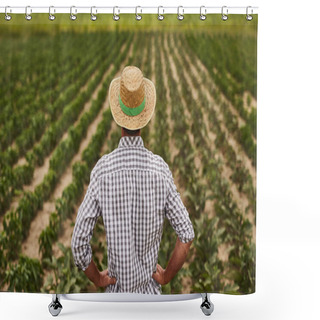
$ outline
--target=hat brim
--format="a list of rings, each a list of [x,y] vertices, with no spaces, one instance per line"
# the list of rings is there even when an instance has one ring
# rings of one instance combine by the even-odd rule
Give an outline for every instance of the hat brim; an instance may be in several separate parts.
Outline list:
[[[153,115],[155,109],[156,99],[156,92],[154,84],[150,79],[144,78],[145,90],[145,106],[143,110],[139,115],[133,116],[129,116],[123,112],[120,106],[119,100],[120,88],[120,77],[119,77],[112,80],[109,89],[109,101],[111,112],[116,123],[120,126],[126,128],[130,130],[135,130],[140,129],[147,125]]]

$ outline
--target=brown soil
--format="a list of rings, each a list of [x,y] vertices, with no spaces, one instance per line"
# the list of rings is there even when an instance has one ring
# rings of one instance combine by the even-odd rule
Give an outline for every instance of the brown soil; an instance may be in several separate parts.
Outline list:
[[[172,103],[170,95],[170,88],[168,84],[168,76],[165,68],[166,64],[165,59],[164,52],[163,48],[161,48],[160,52],[162,71],[162,73],[164,85],[166,89],[166,102],[165,100],[167,107],[167,119],[169,135],[170,135],[169,140],[169,150],[171,150],[171,157],[170,162],[172,163],[174,158],[176,157],[179,152],[174,143],[174,137],[173,122],[171,118],[172,108]]]
[[[156,51],[155,44],[155,38],[153,35],[152,39],[152,43],[151,58],[152,74],[151,79],[155,84],[156,82],[156,80],[155,73],[156,68],[155,63],[156,65],[155,58],[155,49]]]
[[[226,262],[228,261],[228,257],[229,253],[228,250],[229,248],[227,244],[225,243],[223,243],[219,246],[218,251],[218,256],[221,261]]]
[[[257,108],[257,103],[256,99],[252,96],[252,94],[247,91],[245,91],[243,95],[244,106],[247,111],[249,112],[253,109],[251,108]],[[249,105],[248,106],[247,101],[248,95],[251,99],[251,104]]]
[[[188,276],[184,277],[183,277],[181,281],[182,281],[182,287],[181,294],[189,294],[191,291],[192,282],[192,278]]]
[[[223,102],[226,103],[231,113],[234,115],[238,122],[238,126],[239,128],[245,125],[246,122],[245,121],[241,116],[237,110],[235,108],[225,96],[222,92],[220,92],[221,96]],[[244,107],[249,111],[251,111],[252,107],[252,105],[249,107],[247,106],[247,102],[248,101],[244,100]],[[247,98],[248,94],[255,102],[255,100],[252,96],[252,95],[247,92],[245,92],[242,99]],[[227,73],[227,78],[235,80],[230,73]],[[252,135],[252,139],[256,142],[256,137]],[[218,72],[217,71],[214,67],[214,73]],[[216,89],[215,85],[214,88]]]

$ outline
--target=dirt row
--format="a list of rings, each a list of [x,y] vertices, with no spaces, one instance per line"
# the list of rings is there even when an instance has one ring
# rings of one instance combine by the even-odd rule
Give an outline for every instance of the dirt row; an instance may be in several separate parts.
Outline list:
[[[170,64],[171,69],[174,80],[177,82],[181,97],[182,95],[181,85],[179,85],[179,78],[175,72],[176,68],[168,46],[168,39],[166,38],[164,43],[164,47],[166,51],[166,55]],[[247,206],[248,200],[240,196],[236,187],[234,185],[232,189],[233,196],[237,202],[240,208],[242,209]],[[198,94],[198,90],[194,87],[191,81],[190,76],[184,68],[184,76],[188,84],[192,90],[192,94],[195,101],[197,101]],[[228,257],[228,249],[226,245],[219,246],[218,257],[223,261],[227,261]],[[213,202],[206,201],[205,213],[211,216],[214,214]],[[222,173],[223,177],[229,180],[230,186],[231,184],[229,177],[230,173],[230,167],[228,173],[225,168]],[[174,49],[174,53],[180,60],[180,56],[177,49]],[[208,120],[206,120],[205,123],[208,132],[211,133],[208,125]],[[210,145],[210,139],[215,137],[212,132],[209,138],[208,145]],[[185,101],[182,97],[182,101],[186,111],[187,106]],[[196,73],[199,80],[200,75]],[[173,48],[176,46],[171,43]],[[222,157],[222,155],[220,152],[219,156]],[[198,87],[203,88],[201,85]],[[192,144],[192,139],[190,139],[190,140]],[[195,164],[197,162],[195,158]],[[188,116],[188,113],[185,114]]]
[[[235,140],[230,133],[226,127],[223,122],[223,116],[221,111],[215,103],[213,95],[210,92],[205,84],[203,83],[200,72],[206,72],[206,77],[210,77],[206,68],[202,64],[200,60],[195,56],[191,57],[185,53],[185,57],[188,62],[190,66],[189,72],[192,72],[198,80],[199,88],[201,88],[202,93],[206,95],[208,100],[215,110],[221,123],[222,127],[222,131],[225,132],[228,141],[236,153],[241,162],[248,170],[253,180],[253,185],[256,189],[256,169],[252,165],[250,160],[244,152],[239,144]],[[228,181],[233,195],[240,208],[241,212],[245,212],[245,208],[246,208],[248,204],[248,200],[246,196],[242,194],[240,194],[235,184],[231,182],[229,178],[232,173],[231,168],[224,164],[222,174]],[[251,208],[246,216],[249,220],[253,226],[253,241],[255,242],[256,231],[255,218],[255,214]],[[209,141],[214,141],[215,135],[209,128],[208,118],[207,120],[204,112],[204,119],[208,130],[207,131],[209,134]],[[219,91],[223,99],[227,102],[229,107],[231,107],[235,110],[232,106],[227,100],[219,89],[218,89],[213,82],[214,89]],[[194,94],[198,92],[192,85],[192,93]],[[181,39],[178,43],[181,45]],[[197,65],[200,68],[196,68]]]
[[[161,47],[160,52],[162,71],[162,75],[166,93],[166,101],[165,101],[167,108],[166,107],[167,113],[167,120],[169,135],[169,142],[170,158],[170,162],[173,163],[174,158],[178,155],[179,151],[176,146],[174,142],[174,129],[173,122],[171,117],[172,109],[172,105],[170,88],[168,80],[168,76],[169,76],[166,72],[166,67],[165,53],[163,49],[163,47]],[[180,186],[178,179],[175,179],[175,183],[177,187],[177,190],[181,193],[183,202],[185,203],[185,200],[183,196],[185,189],[181,184]],[[173,173],[173,177],[175,177],[174,171]]]
[[[256,168],[252,164],[250,160],[245,153],[240,145],[236,141],[228,131],[223,122],[223,116],[221,110],[215,107],[215,111],[218,112],[219,118],[221,121],[222,129],[226,134],[228,141],[232,147],[235,151],[237,156],[240,160],[242,164],[249,172],[252,178],[253,187],[256,188]],[[201,80],[199,70],[206,73],[206,78],[210,77],[209,76],[207,69],[203,66],[201,62],[197,57],[193,57],[193,64],[190,64],[192,72],[198,75],[197,78]],[[253,226],[253,241],[256,242],[256,230],[255,217],[256,213],[249,209],[247,217]],[[200,87],[204,90],[207,97],[211,97],[210,101],[215,106],[214,98],[205,85],[200,81]],[[213,84],[220,94],[222,98],[222,100],[226,102],[229,108],[232,108],[236,112],[235,108],[232,105],[226,98],[220,90]],[[236,193],[243,198],[243,195],[240,195],[235,185],[233,183],[231,186],[232,191]],[[228,170],[224,173],[229,176],[232,173],[230,168],[225,167],[224,170]],[[187,61],[191,62],[191,58],[187,55],[186,56]],[[256,107],[256,100],[252,99],[253,103]],[[195,68],[195,62],[200,69]],[[244,201],[244,205],[246,206],[246,201]],[[239,114],[237,118],[240,118]]]
[[[93,73],[82,87],[80,88],[79,93],[80,94],[87,89],[88,84],[94,79],[97,74],[98,74],[99,70],[98,69],[93,72]],[[17,166],[21,166],[27,164],[26,158],[24,156],[20,158],[19,159],[18,161],[14,166],[15,169]],[[86,111],[84,111],[86,107],[88,110],[88,103],[90,107],[90,105],[89,102],[87,102],[83,110],[78,117],[78,121],[81,117],[81,115]],[[68,134],[67,130],[62,137],[61,140],[65,140]],[[34,176],[35,177],[36,177],[35,173]]]
[[[256,170],[252,164],[251,161],[245,153],[243,149],[228,131],[224,123],[223,115],[220,110],[220,106],[216,104],[213,96],[210,92],[206,85],[203,85],[203,88],[207,97],[209,101],[212,101],[212,105],[217,114],[222,126],[222,131],[226,132],[226,136],[228,141],[235,151],[238,157],[249,172],[254,182],[256,181]],[[188,60],[190,68],[192,73],[200,75],[200,73],[205,74],[205,79],[212,79],[208,71],[197,56],[193,53],[191,57],[186,54],[187,62]],[[235,110],[234,108],[219,89],[212,80],[213,89],[219,91],[221,97],[223,101],[227,103],[229,107],[231,107]]]
[[[207,141],[208,146],[210,146],[212,151],[215,150],[219,158],[223,159],[224,167],[223,165],[222,177],[228,181],[234,199],[238,205],[241,212],[245,212],[246,207],[248,206],[249,202],[246,196],[239,193],[237,186],[231,181],[230,177],[232,173],[232,169],[226,164],[226,161],[222,153],[218,150],[214,148],[214,144],[212,143],[215,139],[216,135],[210,130],[207,115],[204,111],[203,114],[203,118],[207,131],[209,134]],[[195,103],[199,100],[199,95],[200,93],[198,88],[201,88],[201,93],[205,95],[205,87],[201,81],[201,76],[197,70],[193,69],[194,75],[198,82],[198,86],[199,87],[195,88],[192,82],[190,73],[190,69],[185,68],[183,72],[186,81],[191,90],[192,95]],[[172,36],[170,39],[171,43],[171,47],[174,48],[174,53],[180,61],[181,59],[181,55],[178,51],[176,46],[173,42]],[[253,225],[254,223],[254,215],[251,209],[248,217]],[[211,96],[210,103],[213,99]],[[188,61],[190,62],[190,58],[188,57]],[[184,55],[187,56],[186,52]]]

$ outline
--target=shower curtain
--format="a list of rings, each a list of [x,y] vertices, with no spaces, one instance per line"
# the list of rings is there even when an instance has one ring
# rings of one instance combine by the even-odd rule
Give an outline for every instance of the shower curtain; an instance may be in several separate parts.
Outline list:
[[[60,14],[52,21],[48,19],[48,14],[34,14],[30,22],[23,15],[13,14],[11,21],[0,18],[0,173],[0,291],[56,293],[105,292],[105,288],[97,288],[75,265],[71,248],[71,241],[78,210],[87,190],[91,171],[99,159],[118,147],[122,132],[113,119],[109,106],[108,91],[111,82],[127,66],[137,66],[156,86],[156,106],[151,122],[140,131],[145,147],[163,158],[171,170],[175,184],[191,220],[195,235],[185,263],[173,279],[161,288],[162,294],[201,293],[247,294],[255,292],[256,195],[257,95],[257,14],[252,21],[247,21],[244,15],[232,15],[224,22],[219,15],[208,15],[205,21],[199,20],[199,14],[187,15],[180,21],[173,15],[168,15],[161,21],[154,15],[143,15],[141,21],[137,21],[134,15],[124,14],[115,22],[110,14],[100,15],[96,21],[90,21],[90,15],[79,14],[73,22],[68,14]],[[90,240],[94,261],[100,271],[108,268],[108,249],[103,219],[99,217]],[[173,251],[177,237],[169,221],[165,218],[158,256],[157,263],[165,268]]]

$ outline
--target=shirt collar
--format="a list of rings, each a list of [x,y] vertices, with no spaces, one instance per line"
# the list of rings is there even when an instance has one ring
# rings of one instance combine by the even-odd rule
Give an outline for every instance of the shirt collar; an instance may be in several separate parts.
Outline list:
[[[122,148],[125,147],[144,147],[144,144],[141,136],[123,136],[125,137],[121,137],[118,147]]]

